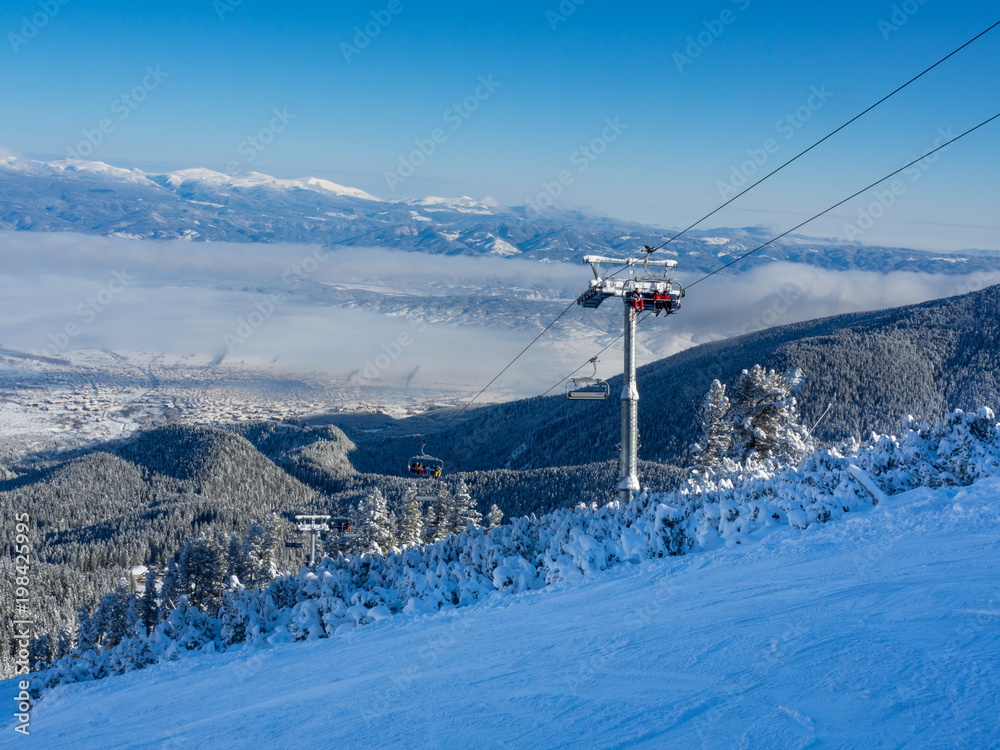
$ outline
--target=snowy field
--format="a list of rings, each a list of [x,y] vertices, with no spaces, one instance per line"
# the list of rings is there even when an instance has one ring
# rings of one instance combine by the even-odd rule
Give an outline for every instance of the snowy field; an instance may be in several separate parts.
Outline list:
[[[1000,479],[992,478],[963,489],[912,490],[863,513],[801,531],[783,526],[757,543],[615,568],[582,581],[515,596],[495,594],[476,606],[414,617],[399,615],[330,639],[189,658],[94,682],[62,685],[47,693],[31,712],[31,738],[17,736],[8,720],[0,747],[79,748],[497,747],[1000,748],[1000,588],[995,565],[1000,556]],[[13,706],[14,683],[0,683],[4,705]]]

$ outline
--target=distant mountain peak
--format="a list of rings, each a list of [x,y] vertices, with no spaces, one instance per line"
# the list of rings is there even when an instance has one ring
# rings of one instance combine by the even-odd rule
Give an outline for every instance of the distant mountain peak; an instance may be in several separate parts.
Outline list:
[[[159,175],[170,187],[176,188],[186,183],[195,182],[234,188],[255,188],[260,187],[276,189],[301,189],[336,194],[334,195],[381,202],[381,200],[360,189],[342,186],[324,179],[312,177],[282,179],[257,172],[250,172],[239,175],[229,175],[205,168],[188,168]]]
[[[449,198],[434,196],[427,196],[422,198],[407,201],[413,205],[419,206],[426,211],[447,210],[465,213],[491,214],[498,205],[496,201],[491,201],[492,205],[484,201],[479,201],[467,196],[462,196],[455,198]]]
[[[67,159],[48,162],[39,162],[38,164],[56,172],[71,172],[97,174],[107,178],[130,182],[148,183],[152,182],[145,173],[137,169],[126,169],[112,166],[103,162]]]

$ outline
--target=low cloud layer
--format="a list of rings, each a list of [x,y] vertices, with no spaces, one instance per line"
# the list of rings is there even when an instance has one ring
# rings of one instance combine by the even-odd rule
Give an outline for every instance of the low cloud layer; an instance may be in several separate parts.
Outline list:
[[[137,241],[66,234],[0,233],[0,346],[57,356],[78,349],[105,349],[214,357],[226,353],[226,361],[307,373],[320,372],[355,386],[387,385],[468,393],[480,389],[538,333],[539,327],[475,327],[436,323],[416,311],[409,317],[318,304],[289,293],[275,300],[274,289],[290,289],[296,278],[390,294],[500,293],[531,299],[569,301],[586,287],[590,274],[588,266],[504,259],[436,256],[366,248],[327,251],[307,246]],[[777,263],[742,274],[719,274],[692,287],[678,316],[648,318],[640,328],[640,361],[648,362],[700,343],[751,331],[825,316],[908,304],[970,291],[1000,281],[994,278],[903,273],[837,272],[801,265]],[[496,395],[529,395],[544,390],[606,345],[620,329],[621,306],[609,301],[596,312],[575,307],[499,381]],[[609,376],[621,370],[620,344],[603,355],[600,372]],[[682,264],[677,277],[690,284]]]

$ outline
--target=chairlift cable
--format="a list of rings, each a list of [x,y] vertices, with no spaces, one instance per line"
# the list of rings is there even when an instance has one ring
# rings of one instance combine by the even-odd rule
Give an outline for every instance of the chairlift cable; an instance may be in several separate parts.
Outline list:
[[[495,376],[444,425],[441,430],[447,429],[470,406],[495,382],[514,364],[560,319],[577,303],[574,299],[526,346]]]
[[[686,233],[726,207],[736,200],[812,150],[880,105],[893,96],[928,73],[999,25],[998,21],[918,74],[889,93],[867,108],[820,139],[798,154],[779,166],[756,182],[741,191],[701,218],[668,239],[658,247],[646,249],[647,254],[654,252],[664,247]]]
[[[813,425],[807,432],[807,437],[811,436],[812,432],[816,429],[832,408],[833,404],[834,403],[830,402],[825,410]]]
[[[780,234],[768,241],[727,263],[687,285],[686,290],[724,270],[738,263],[798,229],[837,208],[863,193],[925,159],[929,156],[947,147],[996,119],[1000,118],[1000,112],[992,116],[901,167],[875,181],[844,199],[813,215],[809,218]]]
[[[734,265],[764,248],[781,238],[822,216],[926,158],[936,152],[943,149],[993,121],[1000,118],[1000,112],[987,119],[896,170],[886,175],[835,204],[819,212],[792,228],[776,236],[767,242],[728,263],[690,283],[685,287],[688,289]],[[588,360],[541,395],[545,396],[570,378],[591,361]],[[596,354],[597,357],[623,338],[624,334],[621,334]],[[636,322],[640,323],[652,313],[648,312]]]
[[[774,170],[686,228],[669,238],[662,244],[655,248],[647,246],[644,248],[648,255],[664,247],[710,217],[778,172],[865,115],[890,98],[989,32],[1000,25],[999,20],[939,60],[834,130],[815,143]],[[463,405],[459,411],[440,429],[447,429],[487,390],[514,364],[572,308],[575,303],[572,302],[564,309],[495,376],[471,399]],[[719,272],[797,229],[821,215],[817,215],[788,231],[774,238],[770,241],[730,263],[693,283],[698,283],[706,278]],[[945,144],[946,146],[972,131],[970,130]],[[615,276],[626,268],[622,268],[610,275]],[[935,152],[931,151],[922,158]],[[559,382],[565,382],[570,376]],[[841,203],[855,197],[852,196]],[[829,208],[824,213],[837,206]],[[987,120],[979,126],[986,124]],[[581,368],[577,368],[574,373]]]
[[[602,354],[613,346],[624,337],[624,333],[619,335],[604,347],[593,357],[582,364],[547,390],[540,395],[539,398],[543,397],[547,395],[567,381],[581,369],[595,360]],[[653,313],[650,311],[645,313],[642,317],[637,320],[637,325]]]

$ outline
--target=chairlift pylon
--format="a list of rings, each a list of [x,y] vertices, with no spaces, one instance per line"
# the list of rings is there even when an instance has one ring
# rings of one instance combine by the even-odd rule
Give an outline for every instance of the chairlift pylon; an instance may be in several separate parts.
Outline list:
[[[597,376],[597,356],[589,360],[594,369],[593,375],[573,378],[567,383],[566,396],[568,400],[606,400],[610,393],[610,387],[608,383]]]
[[[644,246],[644,256],[636,258],[615,258],[593,255],[584,255],[583,262],[591,266],[594,276],[587,288],[577,299],[577,304],[590,309],[598,308],[605,301],[612,298],[621,298],[624,303],[624,362],[621,404],[622,410],[618,494],[622,503],[627,503],[639,493],[638,460],[639,441],[638,428],[638,389],[636,383],[636,325],[639,313],[647,309],[657,316],[663,311],[667,316],[680,310],[680,300],[686,295],[683,286],[676,280],[670,278],[669,272],[677,267],[677,261],[672,259],[651,259],[650,255],[658,248]],[[622,266],[617,272],[602,275],[600,269],[601,264]],[[654,270],[662,268],[662,277]]]

